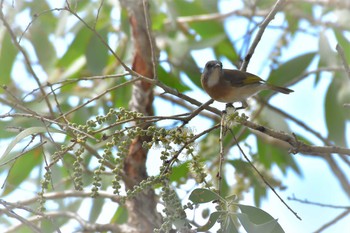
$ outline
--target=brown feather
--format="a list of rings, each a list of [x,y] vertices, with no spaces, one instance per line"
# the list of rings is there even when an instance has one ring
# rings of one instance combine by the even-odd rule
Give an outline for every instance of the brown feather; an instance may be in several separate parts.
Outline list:
[[[240,70],[235,70],[223,69],[223,75],[224,79],[228,81],[231,85],[232,86],[238,87],[241,86],[248,84],[257,83],[263,83],[264,81],[259,77],[255,75],[248,72],[238,71]],[[248,78],[249,76],[249,80]]]

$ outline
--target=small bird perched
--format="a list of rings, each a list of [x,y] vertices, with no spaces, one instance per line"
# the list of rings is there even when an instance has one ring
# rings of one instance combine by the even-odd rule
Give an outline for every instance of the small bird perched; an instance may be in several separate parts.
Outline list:
[[[266,90],[271,90],[286,94],[293,92],[293,90],[283,87],[273,85],[267,83],[259,77],[253,74],[239,70],[235,70],[223,69],[220,61],[213,60],[206,63],[205,68],[201,76],[201,80],[202,86],[211,98],[217,101],[221,102],[226,103],[231,107],[233,102],[241,102],[243,106],[237,109],[246,108],[248,105],[246,99],[251,96],[256,94],[261,91]]]

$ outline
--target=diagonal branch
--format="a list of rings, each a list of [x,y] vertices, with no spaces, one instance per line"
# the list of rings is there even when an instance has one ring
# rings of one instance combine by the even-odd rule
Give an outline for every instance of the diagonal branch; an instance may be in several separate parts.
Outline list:
[[[242,64],[240,70],[245,71],[246,71],[247,68],[251,58],[253,56],[254,52],[262,37],[264,32],[268,25],[274,18],[277,13],[283,6],[285,2],[285,0],[278,0],[270,12],[266,17],[259,27],[261,27],[260,28],[248,52],[244,59]]]
[[[10,35],[13,43],[22,54],[24,58],[26,66],[30,73],[32,75],[40,89],[41,94],[45,97],[45,101],[50,113],[51,117],[54,117],[54,111],[43,87],[40,81],[31,64],[31,62],[29,56],[26,51],[19,43],[17,40],[16,36],[13,31],[10,25],[5,18],[3,11],[4,7],[3,6],[4,0],[1,0],[0,7],[0,20],[4,22],[3,23]]]
[[[346,155],[350,155],[350,149],[341,147],[333,146],[318,146],[308,145],[298,140],[294,137],[284,132],[278,131],[276,131],[267,127],[254,123],[245,119],[239,120],[239,122],[245,126],[253,130],[255,130],[272,137],[279,140],[283,141],[287,143],[291,146],[291,152],[295,154],[298,153],[302,153],[312,155],[326,155],[334,153],[342,154]]]

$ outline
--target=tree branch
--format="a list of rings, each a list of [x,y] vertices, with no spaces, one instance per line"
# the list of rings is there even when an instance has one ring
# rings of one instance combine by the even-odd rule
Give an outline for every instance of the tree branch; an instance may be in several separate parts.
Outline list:
[[[271,129],[246,120],[240,120],[239,122],[243,125],[253,130],[255,130],[272,137],[279,140],[286,142],[291,146],[291,152],[295,154],[298,153],[302,153],[312,155],[327,155],[332,153],[336,153],[341,154],[350,155],[350,149],[334,146],[316,146],[308,145],[298,140],[294,137],[285,133],[280,131],[276,131]]]
[[[51,117],[54,117],[54,113],[53,109],[49,100],[46,96],[46,93],[41,83],[39,78],[35,72],[31,65],[31,62],[28,54],[27,53],[19,43],[17,40],[16,36],[12,30],[11,26],[9,24],[5,18],[3,11],[4,7],[3,6],[4,0],[1,0],[0,7],[0,19],[2,20],[4,25],[9,33],[11,37],[12,41],[19,51],[20,51],[24,58],[26,66],[30,73],[33,77],[37,84],[40,89],[42,96],[45,97],[45,101],[50,113]]]
[[[343,212],[335,218],[329,222],[325,224],[315,231],[314,233],[320,233],[330,226],[333,225],[340,220],[350,214],[350,209],[348,210],[347,210]]]
[[[262,37],[264,32],[268,25],[274,18],[277,13],[283,6],[285,2],[285,0],[278,0],[272,9],[261,24],[260,23],[260,28],[248,52],[244,59],[242,64],[240,70],[245,71],[246,71],[248,65],[252,56],[253,56],[254,52]]]

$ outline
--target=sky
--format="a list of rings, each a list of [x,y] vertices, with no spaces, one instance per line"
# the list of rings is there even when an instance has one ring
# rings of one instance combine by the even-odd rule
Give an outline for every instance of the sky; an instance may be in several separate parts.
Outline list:
[[[289,189],[278,192],[282,197],[303,220],[298,220],[278,199],[270,190],[268,194],[268,198],[263,200],[261,208],[269,213],[278,220],[285,232],[313,232],[323,224],[331,220],[343,211],[318,207],[287,201],[287,197],[295,196],[299,198],[322,203],[338,205],[350,205],[348,197],[344,195],[342,190],[337,180],[330,171],[328,166],[323,160],[304,155],[296,154],[295,157],[303,172],[303,177],[299,177],[290,170],[285,177],[275,166],[271,171],[278,176]],[[327,135],[323,109],[326,90],[331,80],[323,77],[320,84],[315,87],[313,78],[309,78],[291,87],[295,92],[289,96],[276,95],[270,100],[272,105],[285,110],[309,125],[312,129],[317,129],[323,136]],[[266,51],[273,47],[277,37],[276,32],[271,30],[267,29],[248,67],[248,71],[260,75],[263,79],[267,79],[268,64],[264,64]],[[299,54],[318,50],[318,39],[311,36],[297,35],[296,39],[288,48],[283,59],[287,60]],[[245,23],[227,19],[224,26],[233,38],[240,36],[239,32],[245,33]],[[193,51],[198,66],[203,67],[208,60],[215,59],[211,49]],[[197,132],[204,131],[211,122],[204,118],[198,117],[188,124]],[[324,233],[341,232],[349,228],[350,216],[324,231]],[[205,93],[187,81],[187,83],[195,90],[185,93],[203,102],[210,99]],[[240,8],[240,1],[221,1],[220,12],[225,12]],[[147,163],[149,175],[156,175],[159,167],[161,163],[154,155]],[[165,115],[178,113],[184,109],[169,106],[164,108],[157,108],[157,115]],[[247,193],[241,204],[254,205],[251,193]],[[303,129],[289,121],[290,128],[297,132],[304,133]],[[108,203],[103,211],[109,216],[113,214],[110,209],[112,203]],[[155,98],[155,105],[167,106],[160,98]],[[178,193],[184,200],[184,204],[187,203],[187,193]],[[222,110],[225,105],[217,102],[212,105]],[[235,68],[226,61],[223,61],[224,68]],[[87,214],[82,207],[79,213],[88,218]],[[103,216],[99,220],[102,224],[108,217]],[[72,222],[66,227],[70,229],[76,223]],[[277,22],[282,19],[278,15],[273,22]],[[194,187],[191,181],[185,188]],[[228,175],[232,170],[228,169]],[[88,206],[90,201],[86,200]],[[204,220],[199,219],[203,224]],[[17,199],[16,195],[12,198]],[[307,92],[307,98],[304,97]],[[350,174],[349,168],[347,174]]]

